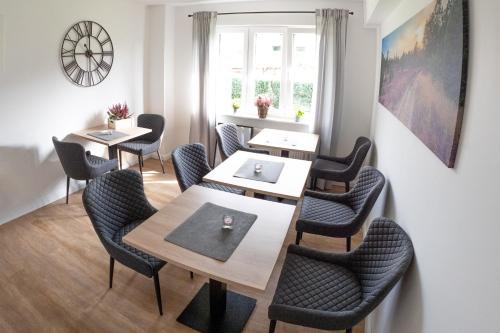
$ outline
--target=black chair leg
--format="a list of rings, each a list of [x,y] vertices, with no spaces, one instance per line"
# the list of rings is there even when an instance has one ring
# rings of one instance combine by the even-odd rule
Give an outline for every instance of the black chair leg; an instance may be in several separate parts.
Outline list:
[[[302,238],[302,232],[297,231],[295,244],[298,245],[299,245],[300,242]]]
[[[347,252],[350,252],[351,250],[351,237],[347,237],[346,240],[346,248]]]
[[[191,270],[190,272],[190,278],[193,279],[194,278],[194,274]]]
[[[110,257],[110,263],[109,280],[109,286],[110,290],[112,288],[113,280],[114,264],[115,261],[113,257]]]
[[[345,191],[348,192],[350,191],[350,182],[345,182]]]
[[[275,332],[276,324],[277,324],[276,320],[271,320],[270,322],[269,329],[269,333],[273,333]]]
[[[90,184],[89,183],[89,179],[86,179],[86,185]]]
[[[317,177],[313,177],[311,181],[311,190],[314,190],[312,191],[316,190],[317,182]]]
[[[66,204],[68,204],[69,200],[69,189],[70,181],[70,177],[67,177],[66,192]]]
[[[348,328],[350,329],[346,329],[346,333],[352,333],[352,328]]]
[[[157,152],[158,156],[162,169],[163,174],[165,174],[164,164],[163,163],[159,150]]]
[[[119,150],[119,169],[122,170],[122,152],[123,151]]]
[[[138,155],[138,160],[141,176],[142,174],[142,162],[141,155]]]
[[[162,305],[161,296],[160,286],[159,282],[159,278],[158,273],[155,273],[153,277],[154,281],[156,295],[158,306],[159,311],[160,315],[163,315]]]

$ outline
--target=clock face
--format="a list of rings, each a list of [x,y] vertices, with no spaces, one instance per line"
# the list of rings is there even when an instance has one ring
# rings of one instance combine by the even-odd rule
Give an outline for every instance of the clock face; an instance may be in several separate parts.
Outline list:
[[[113,46],[110,36],[104,28],[96,22],[88,21],[81,21],[72,26],[68,31],[63,40],[61,51],[61,59],[63,68],[67,76],[76,84],[80,86],[88,87],[96,85],[103,81],[110,72],[113,62],[114,55]]]

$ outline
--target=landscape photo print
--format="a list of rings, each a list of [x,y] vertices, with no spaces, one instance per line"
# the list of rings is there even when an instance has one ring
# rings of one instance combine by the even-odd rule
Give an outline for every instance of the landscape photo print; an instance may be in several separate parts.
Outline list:
[[[467,0],[434,0],[409,20],[382,39],[382,52],[379,102],[392,113],[407,127],[437,156],[449,167],[454,167],[463,114],[467,75],[468,31]]]

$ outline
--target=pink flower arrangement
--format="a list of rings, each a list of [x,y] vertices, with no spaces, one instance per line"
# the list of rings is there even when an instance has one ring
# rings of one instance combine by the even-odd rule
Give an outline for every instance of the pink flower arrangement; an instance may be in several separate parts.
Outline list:
[[[113,105],[109,108],[107,113],[110,119],[114,120],[118,120],[130,118],[133,114],[128,112],[130,111],[129,110],[127,104],[125,103],[123,104],[119,103]]]
[[[256,99],[254,104],[258,107],[270,107],[273,101],[272,102],[272,97],[264,95],[258,95]]]

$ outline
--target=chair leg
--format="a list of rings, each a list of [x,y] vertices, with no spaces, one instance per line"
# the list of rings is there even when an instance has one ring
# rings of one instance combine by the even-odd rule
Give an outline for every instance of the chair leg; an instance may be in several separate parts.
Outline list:
[[[90,184],[89,183],[89,179],[86,179],[86,185]]]
[[[109,280],[109,286],[110,290],[112,288],[113,280],[114,264],[115,260],[114,258],[110,256],[110,263]]]
[[[346,248],[347,252],[350,252],[351,250],[351,237],[347,237],[346,240]]]
[[[269,329],[269,333],[273,333],[275,332],[276,324],[277,324],[276,320],[271,320],[270,322]]]
[[[165,174],[165,171],[163,162],[161,156],[159,152],[159,149],[157,152],[158,156],[162,169],[163,174]]]
[[[70,177],[67,177],[66,192],[66,204],[70,203],[69,202],[69,189],[70,181]]]
[[[123,151],[119,150],[119,169],[122,170],[122,152]]]
[[[193,279],[194,278],[194,274],[191,270],[190,272],[190,278]]]
[[[141,176],[142,174],[142,166],[141,155],[138,155],[138,162],[140,170]]]
[[[317,182],[317,177],[313,177],[311,183],[311,190],[315,191],[316,190]]]
[[[346,333],[352,333],[352,328],[348,328],[350,329],[346,329]]]
[[[303,233],[299,231],[297,231],[295,244],[298,245],[299,245],[300,242],[302,238],[302,235]]]
[[[159,282],[159,278],[158,273],[155,273],[153,277],[154,281],[156,295],[158,306],[159,312],[162,317],[163,314],[161,297],[160,285]]]
[[[345,191],[348,192],[350,191],[350,182],[345,182]]]

